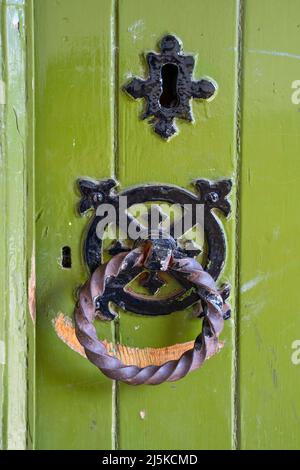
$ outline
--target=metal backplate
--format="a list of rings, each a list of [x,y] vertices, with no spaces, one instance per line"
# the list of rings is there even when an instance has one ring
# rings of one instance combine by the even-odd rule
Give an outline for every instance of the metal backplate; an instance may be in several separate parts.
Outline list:
[[[174,118],[179,118],[189,121],[193,120],[192,112],[190,102],[191,98],[209,99],[215,94],[216,86],[211,79],[202,79],[198,81],[193,81],[193,72],[195,64],[195,58],[191,55],[184,55],[181,50],[182,49],[180,41],[175,37],[171,35],[167,35],[162,38],[160,45],[161,54],[150,52],[146,55],[146,59],[149,69],[149,75],[147,79],[134,78],[129,83],[124,86],[124,90],[135,99],[140,98],[144,98],[146,102],[145,110],[142,115],[142,119],[152,118],[151,123],[153,123],[154,131],[163,138],[167,139],[176,133],[177,129],[174,123]]]
[[[198,205],[204,205],[204,232],[207,245],[207,256],[204,268],[216,281],[224,264],[226,253],[226,245],[224,233],[220,222],[212,209],[218,209],[227,217],[230,212],[230,204],[227,197],[231,189],[231,180],[224,180],[216,182],[200,179],[194,182],[196,193],[176,186],[168,185],[154,185],[150,184],[126,189],[118,193],[116,190],[117,182],[112,179],[100,181],[94,181],[87,179],[79,179],[79,186],[82,196],[79,206],[80,214],[84,213],[90,209],[94,209],[94,214],[89,225],[84,244],[84,257],[91,273],[102,264],[102,240],[97,229],[98,224],[104,221],[107,214],[104,210],[99,216],[99,208],[103,208],[105,204],[109,204],[115,209],[118,221],[122,214],[127,225],[134,224],[141,232],[143,229],[138,220],[133,217],[128,210],[132,206],[139,203],[155,202],[159,201],[182,206],[189,204],[192,210],[192,224],[196,223],[196,210]],[[143,297],[137,295],[124,287],[143,271],[140,267],[128,271],[124,271],[123,276],[119,277],[118,281],[106,286],[104,304],[112,301],[126,310],[141,314],[152,315],[164,315],[186,308],[199,300],[198,294],[190,282],[186,281],[180,276],[178,280],[187,294],[178,293],[162,299],[154,295]],[[141,283],[148,288],[151,294],[155,294],[164,283],[160,274],[153,269],[150,273],[141,275]],[[197,250],[187,251],[179,245],[174,235],[176,233],[175,226],[170,225],[170,237],[176,257],[194,257],[198,254]],[[131,250],[122,241],[118,240],[110,249],[110,254],[115,255],[120,252]],[[127,206],[123,208],[124,212],[120,215],[120,196],[126,196]],[[172,273],[173,277],[177,278],[176,273]]]

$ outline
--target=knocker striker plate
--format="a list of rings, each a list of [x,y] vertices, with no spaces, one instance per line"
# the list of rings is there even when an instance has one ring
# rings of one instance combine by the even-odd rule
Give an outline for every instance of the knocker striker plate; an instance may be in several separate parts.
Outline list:
[[[100,205],[109,204],[115,209],[118,220],[121,215],[125,216],[127,226],[132,223],[142,232],[143,228],[138,220],[133,217],[128,210],[120,215],[120,196],[127,198],[127,209],[139,203],[160,202],[176,204],[182,207],[190,204],[192,217],[191,226],[195,225],[196,221],[197,207],[202,204],[204,208],[204,232],[207,243],[207,256],[204,268],[213,279],[217,279],[224,264],[226,253],[226,245],[224,233],[220,223],[213,209],[218,209],[227,217],[230,211],[230,204],[227,197],[231,189],[231,182],[227,180],[212,182],[199,179],[194,182],[196,193],[179,187],[168,185],[145,185],[127,189],[118,193],[116,189],[117,183],[111,179],[97,182],[86,179],[80,179],[79,186],[82,196],[79,206],[81,215],[93,207],[94,211],[86,236],[84,247],[84,258],[92,274],[102,263],[102,239],[98,237],[97,226],[102,223],[107,214],[98,215]],[[160,273],[162,269],[159,264],[164,262],[168,255],[176,259],[193,258],[200,252],[196,250],[185,250],[174,237],[176,226],[173,222],[170,226],[170,231],[168,240],[162,240],[159,233],[151,242],[152,262],[152,267],[148,256],[147,264],[126,267],[122,266],[118,278],[108,279],[104,291],[96,302],[97,309],[101,312],[102,318],[113,319],[114,315],[109,308],[109,303],[113,302],[122,308],[134,313],[153,316],[164,315],[187,308],[199,301],[199,293],[188,279],[174,270],[169,272],[181,285],[185,292],[180,291],[166,298],[161,298],[154,295],[165,282]],[[127,287],[131,280],[143,273],[140,283],[146,287],[153,296],[145,296],[139,295]],[[110,255],[115,256],[120,253],[128,253],[139,246],[136,242],[129,247],[121,241],[117,240],[109,251]],[[156,256],[158,260],[158,266],[153,265]]]
[[[213,97],[216,91],[216,85],[212,79],[203,78],[197,81],[193,81],[193,73],[195,64],[195,60],[193,56],[183,54],[180,41],[175,37],[171,35],[167,35],[162,38],[160,45],[160,53],[149,52],[146,56],[146,59],[149,70],[149,75],[147,79],[134,78],[124,86],[124,90],[134,99],[145,98],[145,109],[141,117],[144,119],[150,118],[155,132],[165,140],[177,133],[177,129],[174,123],[174,119],[178,118],[189,121],[193,120],[192,112],[190,103],[192,98],[207,100]]]

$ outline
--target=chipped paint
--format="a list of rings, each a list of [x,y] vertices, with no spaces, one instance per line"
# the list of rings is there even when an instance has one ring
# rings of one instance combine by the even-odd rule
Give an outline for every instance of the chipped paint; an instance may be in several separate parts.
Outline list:
[[[249,53],[253,53],[267,55],[275,56],[286,57],[300,60],[300,55],[290,53],[286,52],[275,51],[267,50],[249,49],[248,50]]]
[[[123,74],[124,80],[128,80],[133,78],[133,76],[132,72],[127,72]]]
[[[20,31],[20,21],[19,16],[17,12],[16,11],[13,17],[12,22],[13,28],[17,30],[19,33]]]
[[[180,343],[170,346],[158,348],[150,348],[152,347],[141,348],[129,347],[122,344],[115,344],[104,340],[102,343],[110,355],[119,359],[126,365],[136,365],[140,367],[144,367],[150,365],[160,365],[171,360],[177,359],[186,351],[193,348],[194,341],[189,341],[184,343]],[[83,348],[78,341],[75,332],[75,328],[72,319],[61,312],[59,312],[57,316],[52,322],[57,336],[68,346],[74,351],[86,358],[86,356]],[[221,342],[219,344],[219,350],[223,347],[225,343]]]
[[[0,80],[0,105],[5,105],[6,103],[6,99],[5,86],[5,82],[2,80]]]
[[[250,290],[256,286],[258,284],[264,280],[266,280],[269,276],[265,274],[261,275],[258,275],[258,276],[242,285],[240,290],[243,293]]]
[[[73,350],[78,353],[84,357],[86,357],[83,347],[81,346],[76,337],[74,325],[71,318],[66,316],[60,312],[57,316],[53,321],[54,328],[57,335],[63,342]]]
[[[145,22],[141,19],[138,20],[130,26],[128,28],[128,32],[131,33],[133,41],[135,41],[139,39],[142,39],[142,34],[145,28],[144,23]]]
[[[35,256],[34,251],[33,251],[31,259],[31,268],[30,275],[28,283],[28,307],[30,315],[31,318],[33,323],[35,323],[36,317],[36,282],[35,261]]]
[[[6,361],[5,354],[5,344],[3,340],[0,340],[0,365],[5,365]]]
[[[273,240],[277,240],[276,241],[280,238],[280,226],[276,227],[273,230],[272,237],[273,235]]]

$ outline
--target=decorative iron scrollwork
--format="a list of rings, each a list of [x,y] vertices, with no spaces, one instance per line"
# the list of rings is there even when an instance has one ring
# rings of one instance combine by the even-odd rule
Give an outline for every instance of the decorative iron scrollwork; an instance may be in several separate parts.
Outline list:
[[[227,197],[231,189],[231,180],[224,180],[215,182],[199,179],[194,182],[197,193],[172,185],[147,185],[126,189],[118,193],[116,191],[117,182],[111,179],[102,181],[94,181],[83,179],[78,182],[82,196],[79,206],[81,214],[92,208],[95,212],[89,226],[84,245],[84,257],[92,274],[102,263],[102,240],[97,233],[97,226],[106,218],[106,213],[100,215],[98,209],[105,204],[110,204],[115,210],[119,221],[121,215],[125,217],[127,227],[133,223],[138,232],[143,232],[143,227],[138,220],[133,217],[127,209],[139,203],[157,202],[157,201],[191,207],[191,226],[196,224],[197,206],[204,205],[204,232],[207,243],[207,256],[204,268],[213,279],[217,279],[224,264],[226,252],[226,244],[223,229],[212,209],[219,209],[226,217],[230,211],[230,204]],[[165,299],[151,296],[141,296],[126,287],[132,279],[143,273],[141,284],[147,288],[152,295],[165,283],[160,274],[164,262],[168,263],[170,258],[178,259],[193,258],[200,252],[196,248],[187,250],[179,244],[175,236],[176,232],[176,226],[173,222],[169,228],[169,235],[167,239],[162,239],[162,234],[158,229],[156,237],[151,237],[151,264],[149,256],[147,263],[126,269],[122,267],[118,278],[106,281],[105,288],[101,295],[101,299],[96,300],[97,308],[106,319],[113,319],[115,315],[108,306],[111,301],[123,308],[134,313],[153,316],[158,315],[165,315],[189,307],[199,300],[199,292],[193,288],[193,284],[173,270],[169,273],[180,282],[187,294],[177,293]],[[109,250],[110,255],[116,256],[120,253],[128,253],[139,246],[145,246],[144,241],[148,238],[144,236],[128,246],[118,239]],[[127,206],[124,210],[124,215],[120,213],[120,196],[126,196]],[[149,272],[145,273],[145,267]]]
[[[124,86],[124,90],[135,99],[140,98],[144,98],[146,102],[146,107],[141,119],[152,118],[151,122],[155,132],[165,139],[169,138],[177,132],[174,122],[175,117],[192,122],[193,118],[190,103],[191,98],[210,99],[215,93],[216,87],[212,80],[204,79],[197,81],[193,81],[193,73],[195,62],[193,55],[183,55],[180,41],[175,37],[171,35],[167,35],[162,38],[160,45],[160,53],[149,52],[146,56],[147,63],[149,68],[149,77],[145,80],[138,78],[133,78],[129,83]]]
[[[143,384],[159,384],[165,381],[173,381],[181,378],[191,371],[201,367],[205,360],[218,352],[223,344],[218,340],[225,321],[230,315],[230,308],[226,301],[230,292],[230,286],[217,287],[216,282],[225,261],[226,245],[223,230],[213,210],[218,208],[226,217],[230,211],[230,205],[227,197],[231,189],[231,180],[212,182],[201,179],[194,181],[196,192],[170,185],[146,185],[127,189],[120,192],[116,191],[117,182],[112,179],[100,181],[81,179],[78,184],[82,196],[79,205],[81,215],[93,208],[94,213],[89,226],[84,246],[84,255],[92,276],[79,290],[79,297],[75,310],[75,332],[79,347],[72,343],[72,348],[80,351],[108,377],[134,385]],[[189,342],[180,354],[171,359],[164,359],[156,363],[133,364],[124,357],[118,357],[108,349],[107,343],[99,339],[93,322],[97,317],[103,320],[113,320],[116,316],[111,303],[136,314],[149,315],[164,315],[180,310],[197,303],[197,314],[202,320],[202,330],[193,343]],[[177,228],[175,219],[169,224],[167,237],[162,222],[165,218],[159,205],[163,203],[176,204],[183,209],[189,207],[191,217],[189,221],[191,228],[197,220],[197,207],[204,205],[204,231],[208,248],[207,257],[204,267],[195,259],[200,250],[183,247],[176,236]],[[125,220],[126,231],[131,223],[137,231],[138,235],[131,244],[122,239],[117,239],[109,249],[110,259],[104,263],[102,259],[102,247],[104,239],[105,227],[109,225],[106,208],[112,208],[117,216],[117,220]],[[130,210],[135,204],[155,202],[154,207],[157,226],[149,225],[145,228],[141,222],[133,216]],[[166,284],[163,274],[175,278],[183,288],[181,292],[161,297],[156,293]],[[148,289],[150,295],[142,295],[129,287],[130,283],[138,279],[144,288]],[[126,206],[121,205],[121,197],[126,196]],[[65,342],[71,345],[70,340],[65,338]],[[99,235],[99,225],[103,228]]]

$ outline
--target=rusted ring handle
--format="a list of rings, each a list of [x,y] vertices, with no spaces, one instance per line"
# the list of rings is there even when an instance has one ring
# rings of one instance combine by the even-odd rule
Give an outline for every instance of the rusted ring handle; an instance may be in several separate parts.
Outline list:
[[[144,265],[145,256],[141,249],[137,248],[129,253],[121,253],[113,257],[108,263],[101,266],[95,271],[88,282],[84,284],[79,293],[79,300],[75,310],[75,328],[77,339],[84,348],[87,358],[107,376],[112,379],[119,380],[132,385],[147,384],[155,385],[167,381],[175,381],[183,377],[188,373],[200,367],[206,359],[213,355],[220,349],[219,336],[222,330],[229,307],[225,302],[213,279],[196,260],[189,258],[177,259],[171,258],[168,265],[168,270],[179,274],[197,287],[203,306],[203,314],[202,331],[195,341],[193,348],[186,351],[176,360],[170,360],[160,365],[149,365],[145,367],[140,367],[133,365],[126,365],[117,358],[109,355],[104,344],[98,337],[93,323],[97,314],[102,314],[95,308],[95,299],[99,300],[104,293],[106,283],[122,275],[122,271]]]

